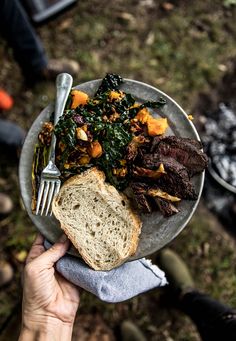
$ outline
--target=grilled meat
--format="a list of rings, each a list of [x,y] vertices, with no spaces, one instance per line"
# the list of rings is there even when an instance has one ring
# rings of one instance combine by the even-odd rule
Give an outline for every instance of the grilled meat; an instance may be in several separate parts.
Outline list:
[[[145,177],[153,179],[156,179],[161,177],[164,172],[165,174],[164,168],[162,164],[160,164],[160,167],[158,169],[154,170],[142,167],[136,166],[134,166],[132,172],[134,176],[139,177]]]
[[[127,151],[126,160],[129,162],[134,161],[138,154],[139,148],[141,146],[145,145],[150,142],[149,141],[144,135],[137,135],[139,136],[134,136],[132,140],[128,145],[127,147]]]
[[[160,198],[156,198],[154,199],[160,210],[164,217],[169,217],[179,212],[179,211],[174,205],[174,204],[166,200]]]
[[[143,157],[143,166],[147,168],[155,169],[159,168],[161,164],[163,164],[165,171],[155,183],[165,192],[167,188],[169,194],[177,196],[183,199],[188,199],[195,200],[197,199],[197,195],[192,184],[191,184],[188,172],[185,166],[180,163],[171,157],[165,157],[158,155],[160,154],[148,154]]]
[[[149,201],[148,200],[144,193],[148,190],[148,185],[144,183],[134,182],[132,183],[131,184],[131,189],[133,190],[134,198],[140,210],[144,213],[150,213],[152,212],[152,208]]]
[[[208,160],[207,156],[201,150],[202,146],[199,141],[187,138],[181,138],[174,136],[169,136],[164,138],[154,138],[151,150],[156,154],[173,158],[186,167],[190,176],[202,172],[206,168]]]

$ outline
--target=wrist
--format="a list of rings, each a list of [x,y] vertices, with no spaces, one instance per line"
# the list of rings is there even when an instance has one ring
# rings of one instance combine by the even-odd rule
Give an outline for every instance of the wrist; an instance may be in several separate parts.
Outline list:
[[[28,341],[33,340],[44,341],[51,340],[49,341],[71,340],[73,328],[73,323],[64,322],[54,317],[48,316],[30,316],[24,315],[22,322],[22,326],[19,341]]]

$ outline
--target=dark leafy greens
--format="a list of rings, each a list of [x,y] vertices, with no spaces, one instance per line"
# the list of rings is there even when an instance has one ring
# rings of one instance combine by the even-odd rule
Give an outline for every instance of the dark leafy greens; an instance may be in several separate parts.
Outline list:
[[[99,87],[96,93],[95,92],[95,97],[101,95],[110,90],[118,90],[119,88],[119,87],[123,81],[122,77],[116,74],[107,74],[103,79],[100,86]]]
[[[95,165],[105,172],[107,180],[119,189],[123,189],[127,186],[128,176],[117,178],[113,172],[114,168],[121,168],[121,162],[125,157],[127,146],[133,138],[134,134],[131,129],[131,121],[135,116],[139,110],[145,107],[158,108],[165,104],[164,100],[160,98],[157,102],[146,102],[136,107],[134,106],[135,102],[135,98],[130,94],[126,94],[118,90],[123,81],[119,75],[113,74],[107,74],[101,83],[93,99],[90,99],[87,104],[78,106],[76,109],[66,111],[59,121],[55,128],[58,144],[62,143],[64,147],[60,152],[60,156],[58,160],[60,170],[62,171],[62,175],[79,173],[92,166]],[[77,151],[89,144],[92,140],[96,140],[101,144],[103,152],[101,156],[92,160],[91,164],[89,163],[85,166],[76,164],[68,169],[65,165],[71,162],[72,158],[76,159]],[[87,124],[88,132],[88,141],[82,141],[78,144],[76,137],[76,129]],[[113,99],[109,96],[112,90],[121,95],[118,100]]]

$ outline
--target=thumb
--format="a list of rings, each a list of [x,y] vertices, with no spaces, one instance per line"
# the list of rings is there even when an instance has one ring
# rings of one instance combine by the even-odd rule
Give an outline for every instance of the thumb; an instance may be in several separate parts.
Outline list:
[[[45,266],[46,265],[52,267],[54,264],[56,262],[64,255],[68,249],[69,245],[69,240],[65,234],[63,234],[57,242],[50,248],[45,252],[39,256],[37,260],[42,264]]]

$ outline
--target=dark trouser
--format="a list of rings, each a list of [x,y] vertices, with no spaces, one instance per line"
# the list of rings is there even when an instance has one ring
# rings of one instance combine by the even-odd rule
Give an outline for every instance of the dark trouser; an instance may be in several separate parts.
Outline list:
[[[236,311],[222,304],[206,295],[196,291],[185,294],[181,300],[180,304],[181,304],[180,308],[191,318],[196,325],[202,338],[202,340],[207,341],[236,341]]]
[[[19,149],[22,145],[24,140],[25,134],[24,130],[18,126],[14,123],[10,122],[9,121],[0,119],[0,147],[6,151],[11,150],[15,150]]]
[[[38,75],[40,71],[47,65],[47,61],[44,50],[41,43],[34,30],[22,6],[18,0],[0,0],[0,32],[7,41],[13,50],[14,57],[20,66],[22,72],[26,79],[32,79]]]

